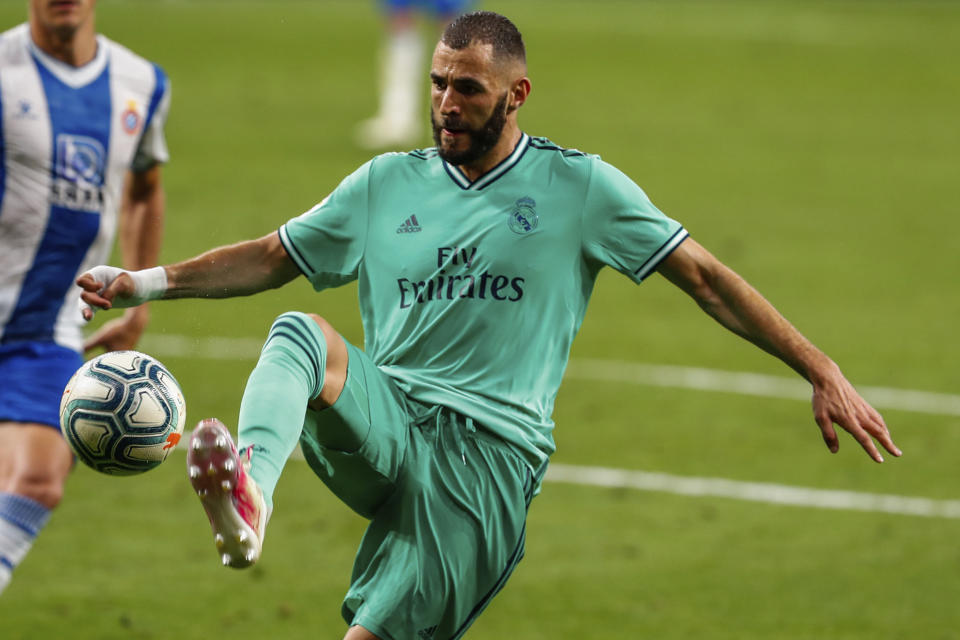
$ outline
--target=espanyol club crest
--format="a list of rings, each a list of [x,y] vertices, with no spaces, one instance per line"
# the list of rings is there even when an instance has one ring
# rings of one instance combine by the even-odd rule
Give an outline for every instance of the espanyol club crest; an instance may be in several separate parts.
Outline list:
[[[133,135],[139,130],[140,124],[140,116],[137,110],[137,103],[133,100],[128,100],[126,108],[121,115],[121,120],[124,131],[128,134]]]
[[[514,207],[508,216],[508,227],[514,232],[521,235],[529,233],[536,229],[540,220],[535,209],[536,204],[535,200],[529,197],[524,197],[517,200]]]

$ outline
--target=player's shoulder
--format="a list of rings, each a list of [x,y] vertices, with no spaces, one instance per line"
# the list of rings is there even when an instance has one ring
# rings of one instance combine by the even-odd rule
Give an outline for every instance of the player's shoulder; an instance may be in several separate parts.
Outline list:
[[[110,59],[111,72],[134,83],[152,80],[159,85],[165,86],[168,82],[166,74],[160,65],[144,57],[122,44],[117,42],[102,34],[97,34],[98,45],[106,48]]]
[[[395,151],[383,153],[375,157],[373,160],[382,165],[393,165],[400,166],[407,165],[414,166],[439,161],[439,151],[434,147],[402,151]]]
[[[97,39],[98,45],[106,47],[110,54],[112,61],[123,61],[121,62],[135,61],[141,63],[153,64],[152,62],[124,45],[114,40],[103,34],[97,34]]]
[[[631,189],[636,187],[635,182],[617,167],[602,159],[599,154],[585,152],[575,149],[563,147],[546,138],[538,137],[530,137],[530,148],[549,168],[550,172],[567,180],[579,179],[581,184],[588,183],[597,188]]]
[[[600,156],[572,148],[562,146],[545,137],[529,136],[528,151],[533,157],[542,162],[547,162],[554,166],[565,166],[576,171],[589,171],[594,164],[600,160]]]
[[[429,175],[442,173],[442,163],[437,148],[423,148],[406,151],[387,152],[376,156],[368,162],[371,173],[381,176],[407,176],[416,175],[425,177]]]
[[[24,23],[6,30],[0,33],[0,62],[0,66],[4,66],[13,65],[27,60],[28,49],[27,45],[29,34],[28,25]]]
[[[547,138],[530,136],[526,155],[532,159],[531,166],[549,170],[552,173],[559,173],[569,177],[577,176],[586,178],[593,172],[596,165],[602,162],[599,155],[589,153],[573,148],[564,147]]]
[[[531,150],[542,153],[546,155],[572,159],[574,161],[588,161],[592,159],[599,159],[599,156],[592,154],[573,148],[564,147],[545,137],[533,136],[529,136],[529,146]]]

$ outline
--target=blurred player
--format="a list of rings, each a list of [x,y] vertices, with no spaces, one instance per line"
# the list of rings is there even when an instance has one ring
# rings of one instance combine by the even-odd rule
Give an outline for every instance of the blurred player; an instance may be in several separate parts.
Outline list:
[[[363,148],[376,149],[416,146],[421,140],[422,126],[421,100],[424,59],[424,45],[417,20],[418,14],[422,13],[441,28],[470,5],[470,0],[378,0],[385,14],[387,34],[380,53],[379,108],[375,116],[359,124],[357,131],[357,141]]]
[[[551,414],[573,339],[580,325],[598,272],[609,265],[638,283],[656,271],[690,295],[718,322],[784,361],[811,382],[815,417],[831,452],[838,448],[834,422],[852,434],[875,461],[883,461],[873,438],[894,455],[900,455],[880,415],[860,397],[833,362],[793,328],[763,297],[693,240],[682,226],[656,209],[634,182],[598,158],[532,137],[520,130],[516,116],[530,93],[522,38],[509,19],[482,11],[457,18],[446,28],[431,60],[433,149],[376,157],[344,180],[322,203],[260,239],[220,248],[162,270],[167,281],[156,284],[153,271],[128,273],[100,266],[79,278],[84,300],[98,309],[135,304],[146,299],[245,295],[281,286],[302,274],[319,290],[358,280],[366,349],[349,344],[321,316],[291,311],[275,320],[243,394],[237,449],[226,427],[215,419],[200,421],[188,448],[188,473],[213,527],[215,543],[225,564],[243,568],[258,560],[275,487],[286,459],[299,442],[312,469],[342,501],[371,521],[359,549],[342,611],[349,626],[346,639],[459,638],[501,588],[523,555],[527,511],[554,449]]]
[[[156,264],[162,228],[164,198],[159,164],[168,159],[162,128],[169,102],[168,80],[159,68],[95,32],[95,0],[29,0],[29,22],[0,34],[0,592],[61,499],[74,458],[59,430],[58,403],[67,380],[81,364],[83,348],[128,349],[135,345],[148,320],[146,307],[136,307],[106,325],[84,343],[77,309],[79,295],[72,283],[77,275],[108,258],[120,215],[120,240],[124,263],[135,269]]]

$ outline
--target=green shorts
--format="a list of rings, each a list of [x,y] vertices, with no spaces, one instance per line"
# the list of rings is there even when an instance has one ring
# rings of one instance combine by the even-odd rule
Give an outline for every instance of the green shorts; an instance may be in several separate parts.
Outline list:
[[[408,640],[418,638],[441,640],[459,638],[501,588],[523,555],[527,512],[536,483],[527,462],[469,418],[442,407],[424,405],[405,397],[393,379],[381,372],[363,352],[348,343],[349,364],[345,389],[332,407],[320,412],[308,411],[301,440],[303,452],[312,469],[344,503],[371,520],[356,556],[350,588],[341,609],[348,625],[360,625],[384,640]]]

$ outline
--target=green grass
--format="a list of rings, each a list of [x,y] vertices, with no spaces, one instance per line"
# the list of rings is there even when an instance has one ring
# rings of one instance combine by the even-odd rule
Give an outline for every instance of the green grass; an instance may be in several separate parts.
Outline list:
[[[960,93],[955,61],[960,59],[960,6],[945,2],[702,1],[646,2],[483,2],[515,19],[528,43],[533,93],[520,118],[526,131],[602,156],[636,179],[659,207],[684,223],[696,238],[753,283],[804,332],[838,361],[855,383],[954,393],[960,388],[957,180],[960,157]],[[531,509],[527,557],[467,638],[521,638],[896,639],[960,639],[958,521],[775,506],[548,483]],[[165,261],[183,259],[209,247],[267,233],[320,199],[370,154],[352,146],[352,125],[373,112],[378,20],[373,2],[123,2],[100,0],[98,28],[166,67],[175,91],[167,135],[173,159],[164,173],[169,205]],[[0,638],[231,638],[336,638],[344,632],[338,609],[364,522],[336,502],[300,461],[291,463],[280,485],[262,564],[249,573],[219,568],[202,511],[189,490],[180,455],[144,477],[113,479],[79,468],[69,481],[66,500],[0,600]],[[558,462],[956,500],[960,418],[889,411],[885,415],[905,458],[874,466],[848,437],[837,456],[827,454],[805,403],[570,379],[556,402]],[[572,355],[789,375],[787,368],[711,323],[687,298],[656,276],[638,289],[619,274],[603,273]],[[304,281],[252,299],[153,304],[152,334],[261,338],[274,316],[290,308],[322,313],[351,341],[363,342],[353,286],[316,296]],[[211,414],[233,422],[251,361],[198,360],[157,352],[184,385],[191,421]],[[22,21],[26,3],[0,3],[0,26]]]

